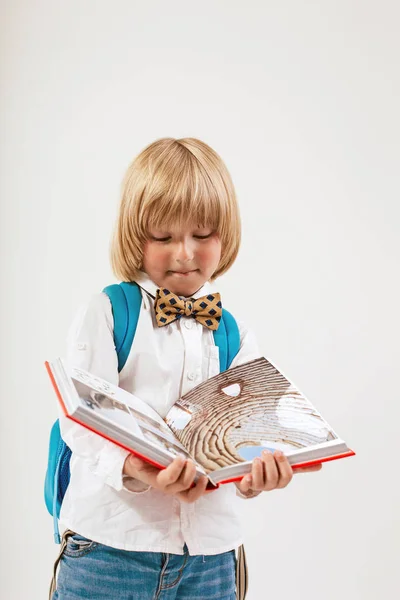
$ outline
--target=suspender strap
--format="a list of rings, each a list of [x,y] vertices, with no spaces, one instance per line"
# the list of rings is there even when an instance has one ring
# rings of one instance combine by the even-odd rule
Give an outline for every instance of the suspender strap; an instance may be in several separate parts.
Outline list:
[[[68,538],[75,534],[72,530],[67,530],[63,533],[62,537],[59,554],[54,564],[53,569],[53,576],[50,584],[49,595],[49,600],[52,600],[54,594],[56,590],[56,581],[57,569],[65,549],[67,545]]]
[[[242,544],[237,550],[236,571],[236,596],[237,600],[245,600],[248,588],[248,573],[246,557],[244,547]]]

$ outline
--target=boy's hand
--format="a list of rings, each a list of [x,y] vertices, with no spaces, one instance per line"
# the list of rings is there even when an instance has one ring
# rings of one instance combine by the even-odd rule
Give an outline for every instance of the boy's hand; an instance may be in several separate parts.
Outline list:
[[[200,477],[192,488],[196,472],[196,468],[193,462],[182,457],[178,457],[167,467],[161,470],[131,454],[126,459],[124,464],[123,473],[128,476],[139,480],[155,489],[169,495],[175,495],[182,501],[188,503],[194,502],[202,495],[209,492],[206,488],[208,480],[205,476]]]
[[[238,490],[243,494],[250,494],[263,491],[269,491],[286,487],[292,479],[294,472],[311,472],[318,471],[322,468],[321,464],[316,465],[304,468],[300,468],[293,470],[286,457],[281,451],[275,451],[273,454],[268,451],[263,451],[261,458],[255,458],[253,462],[251,474],[245,476],[241,481],[236,483]]]

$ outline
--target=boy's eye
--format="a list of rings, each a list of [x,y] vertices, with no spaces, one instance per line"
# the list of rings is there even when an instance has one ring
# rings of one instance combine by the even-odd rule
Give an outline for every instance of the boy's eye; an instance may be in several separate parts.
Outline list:
[[[168,242],[172,240],[171,236],[160,237],[152,236],[151,235],[152,240],[158,242]],[[203,235],[197,234],[193,234],[193,238],[197,239],[202,240],[210,238],[213,234],[213,232],[208,233],[210,234]]]
[[[212,236],[212,232],[206,235],[194,235],[193,237],[197,239],[207,239],[211,237]]]
[[[162,242],[167,242],[171,240],[171,237],[166,237],[160,238],[153,236],[152,237],[153,241]]]

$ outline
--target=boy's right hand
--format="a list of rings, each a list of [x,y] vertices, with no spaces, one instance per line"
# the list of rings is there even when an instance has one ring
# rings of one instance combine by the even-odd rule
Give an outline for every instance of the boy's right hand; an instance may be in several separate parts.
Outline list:
[[[195,502],[199,497],[210,491],[206,490],[208,480],[206,476],[201,476],[192,487],[196,473],[196,468],[193,462],[182,457],[175,458],[171,464],[164,469],[160,469],[151,465],[132,454],[130,454],[125,461],[123,469],[123,474],[139,480],[148,485],[168,495],[176,495],[182,502],[191,503]]]

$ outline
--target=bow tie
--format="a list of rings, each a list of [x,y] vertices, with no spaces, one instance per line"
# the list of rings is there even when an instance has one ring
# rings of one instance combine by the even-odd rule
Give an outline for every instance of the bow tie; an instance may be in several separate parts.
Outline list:
[[[222,314],[222,305],[219,293],[206,295],[198,299],[191,298],[187,299],[176,295],[164,288],[165,289],[158,289],[155,301],[155,309],[157,325],[161,327],[181,318],[183,316],[194,318],[204,326],[212,330],[218,329]]]

